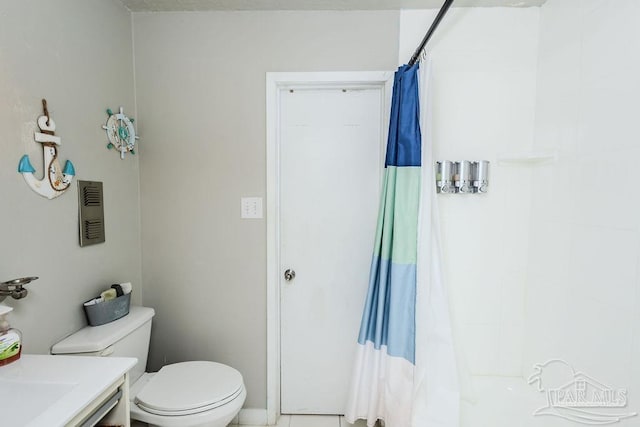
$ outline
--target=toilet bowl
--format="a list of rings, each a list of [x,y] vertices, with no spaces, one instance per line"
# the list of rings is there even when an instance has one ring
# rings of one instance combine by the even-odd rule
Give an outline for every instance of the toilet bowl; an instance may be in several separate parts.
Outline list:
[[[156,373],[145,373],[152,318],[155,313],[153,309],[144,307],[131,307],[128,315],[105,325],[84,328],[54,345],[51,354],[101,356],[138,357],[138,364],[130,371],[130,411],[131,419],[147,423],[151,426],[166,427],[226,427],[239,412],[246,398],[246,391],[241,374],[233,368],[223,364],[209,361],[194,361],[177,363],[164,366]]]
[[[243,384],[241,375],[234,369],[220,363],[199,361],[197,362],[184,362],[165,366],[157,373],[145,373],[130,387],[131,418],[147,423],[152,426],[173,427],[193,426],[204,427],[226,427],[240,410],[246,397],[246,391]]]

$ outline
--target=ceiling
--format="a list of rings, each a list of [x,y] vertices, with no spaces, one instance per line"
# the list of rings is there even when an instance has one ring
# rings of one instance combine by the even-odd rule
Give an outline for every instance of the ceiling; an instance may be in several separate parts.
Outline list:
[[[444,0],[121,0],[128,9],[134,12],[151,11],[155,12],[170,11],[197,11],[220,10],[375,10],[410,9],[425,9],[440,8]],[[547,0],[457,0],[453,2],[453,7],[522,7],[539,6]]]

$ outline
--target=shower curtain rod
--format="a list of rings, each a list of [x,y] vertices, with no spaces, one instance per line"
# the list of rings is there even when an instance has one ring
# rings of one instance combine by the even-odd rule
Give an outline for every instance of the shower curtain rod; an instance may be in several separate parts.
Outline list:
[[[417,49],[415,51],[409,62],[410,66],[414,65],[418,60],[422,51],[433,34],[450,7],[454,0],[445,0],[434,21],[428,30]]]

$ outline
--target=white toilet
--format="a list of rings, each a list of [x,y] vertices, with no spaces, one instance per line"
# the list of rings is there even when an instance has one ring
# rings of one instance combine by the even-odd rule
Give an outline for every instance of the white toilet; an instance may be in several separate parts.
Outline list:
[[[246,392],[241,374],[231,367],[218,363],[205,361],[183,362],[164,366],[158,373],[145,373],[151,328],[151,320],[155,313],[152,308],[132,306],[128,315],[105,325],[94,327],[88,326],[66,338],[52,347],[51,354],[103,356],[136,357],[139,363],[130,371],[130,380],[131,418],[154,426],[165,427],[223,427],[228,425],[241,409],[246,397]]]

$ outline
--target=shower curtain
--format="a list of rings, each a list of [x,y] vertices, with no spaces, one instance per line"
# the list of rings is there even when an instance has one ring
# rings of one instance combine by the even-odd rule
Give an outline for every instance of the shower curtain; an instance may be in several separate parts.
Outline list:
[[[367,295],[360,330],[350,392],[345,413],[346,421],[353,423],[357,419],[365,419],[370,427],[379,419],[384,421],[386,427],[457,427],[459,423],[459,386],[448,303],[443,283],[439,242],[434,167],[431,144],[430,101],[429,90],[430,66],[421,68],[417,65],[404,65],[395,73],[383,187]]]

